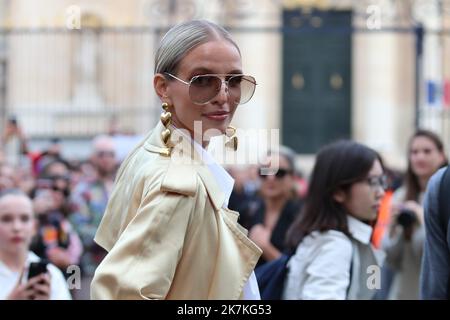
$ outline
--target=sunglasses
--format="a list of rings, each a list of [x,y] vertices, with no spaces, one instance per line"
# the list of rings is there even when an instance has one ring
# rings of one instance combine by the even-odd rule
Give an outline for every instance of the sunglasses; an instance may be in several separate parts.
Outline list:
[[[37,182],[37,188],[43,190],[51,190],[55,191],[60,192],[66,197],[70,196],[70,192],[69,188],[62,188],[58,187],[54,181],[55,180],[49,179],[39,179]]]
[[[232,100],[237,104],[243,104],[248,102],[252,97],[255,91],[256,85],[256,81],[254,77],[248,75],[238,74],[210,74],[198,75],[191,78],[189,82],[187,82],[169,73],[165,73],[169,76],[189,86],[189,95],[192,102],[199,105],[203,105],[208,103],[214,99],[220,92],[223,84],[226,86],[226,91]]]
[[[273,176],[275,176],[276,179],[281,179],[288,175],[292,174],[292,170],[284,169],[280,168]],[[270,175],[265,174],[261,174],[261,171],[260,173],[260,177],[263,179],[268,179],[266,178]]]
[[[96,154],[99,157],[115,157],[115,152],[113,151],[97,151]]]

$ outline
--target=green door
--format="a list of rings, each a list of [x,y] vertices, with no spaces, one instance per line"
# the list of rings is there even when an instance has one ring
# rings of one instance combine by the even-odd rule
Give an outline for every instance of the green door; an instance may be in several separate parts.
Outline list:
[[[283,12],[284,27],[283,44],[283,92],[282,133],[283,143],[291,147],[299,153],[314,153],[325,144],[338,139],[351,137],[351,11],[316,11],[306,16],[296,10]]]

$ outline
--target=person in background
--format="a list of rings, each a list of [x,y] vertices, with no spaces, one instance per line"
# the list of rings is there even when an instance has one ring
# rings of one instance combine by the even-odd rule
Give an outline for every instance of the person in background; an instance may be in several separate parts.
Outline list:
[[[21,191],[12,189],[0,192],[0,299],[13,300],[44,300],[71,299],[66,282],[60,270],[51,264],[47,264],[47,272],[27,280],[28,270],[30,263],[40,261],[39,257],[29,250],[29,246],[35,230],[35,222],[32,203],[29,197]]]
[[[449,235],[450,231],[450,208],[444,205],[444,200],[440,195],[450,188],[450,169],[449,167],[441,169],[432,176],[429,182],[425,196],[424,205],[424,215],[426,234],[420,281],[421,282],[420,295],[421,299],[445,299],[450,300],[450,239]],[[439,190],[444,187],[443,191]]]
[[[0,191],[11,189],[17,187],[17,179],[15,173],[14,167],[8,164],[4,163],[0,165]]]
[[[371,245],[372,225],[376,219],[386,184],[381,158],[374,150],[352,141],[340,141],[324,147],[318,153],[311,178],[308,192],[302,210],[288,231],[287,241],[289,247],[295,253],[287,263],[288,272],[283,292],[283,299],[293,300],[316,299],[370,299],[375,293],[375,288],[368,287],[369,267],[378,266],[382,263],[382,255]]]
[[[1,144],[3,148],[5,156],[6,163],[7,163],[13,166],[18,166],[22,165],[22,161],[26,159],[26,155],[28,152],[27,140],[23,131],[16,117],[13,116],[8,119],[3,134],[1,138]]]
[[[94,237],[102,218],[108,202],[113,185],[118,163],[116,157],[114,141],[111,137],[103,135],[95,137],[92,144],[93,149],[91,157],[91,161],[95,170],[95,174],[88,180],[81,181],[75,188],[72,198],[72,203],[74,206],[74,212],[69,218],[81,238],[83,244],[84,252],[81,258],[82,278],[81,290],[76,292],[76,299],[84,300],[89,299],[89,289],[95,270],[106,255],[106,251],[94,242]]]
[[[295,168],[295,153],[290,149],[284,146],[280,146],[279,150],[272,150],[267,153],[267,160],[263,163],[269,163],[272,165],[278,163],[278,168],[274,174],[266,174],[260,170],[261,187],[259,192],[260,198],[257,205],[250,211],[242,212],[245,217],[250,220],[249,229],[249,237],[263,250],[263,254],[258,262],[258,266],[266,262],[279,258],[285,250],[285,241],[286,233],[300,209],[301,204],[298,195],[294,178]]]
[[[442,141],[435,133],[425,130],[418,130],[410,139],[408,147],[408,166],[403,186],[396,190],[393,196],[389,231],[383,239],[382,246],[386,253],[386,268],[394,273],[392,282],[387,299],[402,300],[419,299],[419,281],[425,232],[423,218],[423,199],[427,184],[432,175],[440,168],[447,164],[446,158]]]
[[[402,183],[403,175],[398,171],[389,168],[385,168],[385,173],[387,180],[387,189],[385,190],[385,194],[381,202],[379,213],[377,218],[372,237],[372,243],[377,249],[381,249],[381,243],[384,236],[389,227],[390,220],[390,216],[392,204],[392,200],[394,192],[400,187]]]
[[[36,189],[34,192],[34,209],[37,215],[38,227],[36,236],[32,243],[31,248],[37,255],[48,260],[65,272],[70,265],[75,265],[79,264],[82,251],[82,246],[80,238],[69,221],[69,217],[71,213],[71,208],[69,200],[70,195],[69,182],[70,178],[69,173],[69,169],[65,163],[59,160],[55,160],[47,165],[42,171],[42,175],[38,180]]]
[[[62,155],[62,148],[60,139],[55,137],[55,138],[50,139],[50,143],[46,150],[42,152],[34,152],[29,154],[31,161],[32,170],[35,177],[37,177],[42,174],[42,170],[50,163],[56,161],[66,162]]]
[[[243,227],[248,229],[251,222],[247,218],[245,214],[250,208],[250,207],[254,206],[259,199],[257,195],[258,187],[255,187],[250,175],[252,168],[249,166],[240,166],[236,165],[234,166],[230,166],[227,170],[235,181],[232,194],[231,194],[228,206],[229,206],[229,209],[240,213],[239,222]]]

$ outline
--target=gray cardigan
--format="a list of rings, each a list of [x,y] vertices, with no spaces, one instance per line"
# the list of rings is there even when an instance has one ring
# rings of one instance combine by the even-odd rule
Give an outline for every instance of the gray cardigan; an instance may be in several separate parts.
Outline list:
[[[449,279],[450,271],[450,232],[446,235],[442,226],[438,208],[439,208],[438,199],[440,184],[445,168],[443,168],[433,175],[428,184],[427,191],[425,197],[424,207],[426,235],[422,264],[421,279],[421,299],[446,299],[448,295],[448,291],[447,283]]]

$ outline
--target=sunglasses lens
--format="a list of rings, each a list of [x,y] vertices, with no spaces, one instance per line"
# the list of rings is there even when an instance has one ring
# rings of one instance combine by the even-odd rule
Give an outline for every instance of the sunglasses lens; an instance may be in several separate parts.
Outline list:
[[[277,173],[276,172],[276,177],[280,179],[284,177],[288,172],[284,169],[279,169]]]
[[[206,104],[216,97],[220,91],[222,86],[222,80],[219,76],[211,75],[200,75],[192,78],[189,89],[189,94],[192,101],[198,104]],[[227,79],[228,93],[231,99],[235,101],[236,104],[242,104],[248,102],[254,94],[256,83],[255,79],[250,76],[238,75],[236,76],[232,76]]]
[[[243,104],[249,101],[252,97],[255,91],[256,83],[255,79],[250,76],[234,76],[229,79],[229,90],[232,97],[236,102],[236,103]]]
[[[220,91],[222,82],[220,78],[216,76],[204,75],[200,75],[202,76],[197,76],[192,78],[189,89],[190,99],[195,103],[204,104],[212,100]]]
[[[287,175],[291,172],[285,169],[279,169],[274,175],[276,179],[281,179],[285,177]],[[260,174],[260,176],[262,179],[266,179],[269,175],[266,175]]]

